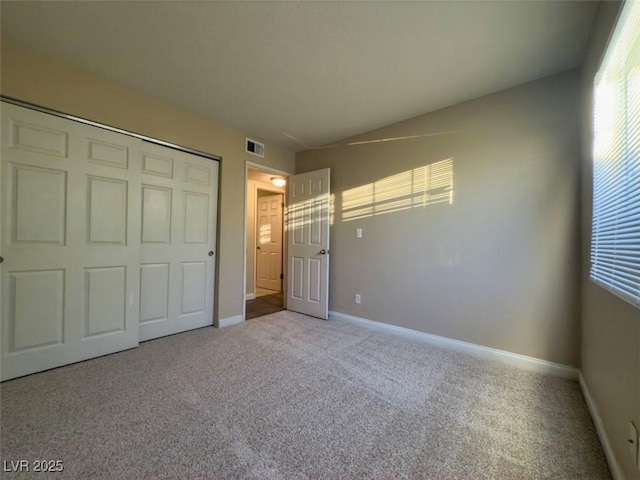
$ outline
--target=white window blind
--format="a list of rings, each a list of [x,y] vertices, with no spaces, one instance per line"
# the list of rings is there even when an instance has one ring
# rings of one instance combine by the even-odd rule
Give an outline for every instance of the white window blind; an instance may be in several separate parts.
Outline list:
[[[628,0],[624,6],[600,68],[596,76],[594,85],[593,208],[591,254],[591,278],[605,288],[636,306],[640,306],[640,1]]]

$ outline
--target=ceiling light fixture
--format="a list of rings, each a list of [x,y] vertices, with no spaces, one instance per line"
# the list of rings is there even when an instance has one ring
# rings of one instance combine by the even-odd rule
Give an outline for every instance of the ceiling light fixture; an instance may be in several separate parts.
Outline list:
[[[271,181],[275,186],[279,187],[283,187],[286,183],[286,179],[279,177],[273,177],[272,176]]]

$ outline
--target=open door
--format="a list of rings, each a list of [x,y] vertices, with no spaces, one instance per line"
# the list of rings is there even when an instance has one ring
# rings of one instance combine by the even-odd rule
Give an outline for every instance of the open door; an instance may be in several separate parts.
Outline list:
[[[288,238],[288,264],[287,309],[328,320],[329,254],[329,212],[330,172],[328,168],[289,177],[287,220]]]

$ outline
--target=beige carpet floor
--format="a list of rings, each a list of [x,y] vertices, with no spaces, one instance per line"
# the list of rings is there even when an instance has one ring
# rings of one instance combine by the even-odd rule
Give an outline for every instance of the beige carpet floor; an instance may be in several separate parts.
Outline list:
[[[545,376],[435,348],[340,321],[322,321],[285,311],[223,330],[208,328],[144,343],[139,348],[3,383],[0,387],[1,415],[1,461],[63,460],[62,474],[3,473],[2,478],[113,479],[203,479],[212,478],[291,479],[405,478],[426,479],[609,479],[610,475],[591,420],[576,382]]]

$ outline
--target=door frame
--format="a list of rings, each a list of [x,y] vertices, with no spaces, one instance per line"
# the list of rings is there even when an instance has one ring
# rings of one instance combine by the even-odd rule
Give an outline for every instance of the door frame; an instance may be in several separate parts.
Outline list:
[[[283,277],[282,286],[283,292],[286,292],[287,284],[287,267],[286,244],[287,240],[286,217],[286,213],[288,198],[288,179],[293,173],[265,166],[261,164],[247,160],[245,160],[244,185],[244,200],[243,231],[243,268],[242,321],[246,321],[246,310],[247,294],[246,290],[247,284],[247,234],[248,212],[248,196],[249,169],[253,169],[287,178],[287,184],[285,188],[285,192],[280,191],[273,192],[283,194],[284,209],[283,214],[283,246],[282,259]],[[255,270],[256,266],[254,261],[253,275],[255,279]],[[286,310],[286,298],[284,298],[284,307]]]
[[[258,197],[257,193],[259,190],[282,196],[282,205],[284,205],[286,191],[284,192],[269,188],[256,185],[254,189],[254,198],[255,202],[254,209],[254,240],[257,246],[258,220],[257,209],[258,203]],[[285,293],[284,287],[285,285],[284,281],[285,267],[285,247],[284,243],[285,239],[284,235],[285,233],[285,213],[284,206],[282,206],[282,234],[281,257],[281,272],[283,276],[281,284],[281,291]],[[257,288],[257,255],[253,265],[254,295]],[[247,295],[246,288],[245,289],[245,295]]]

